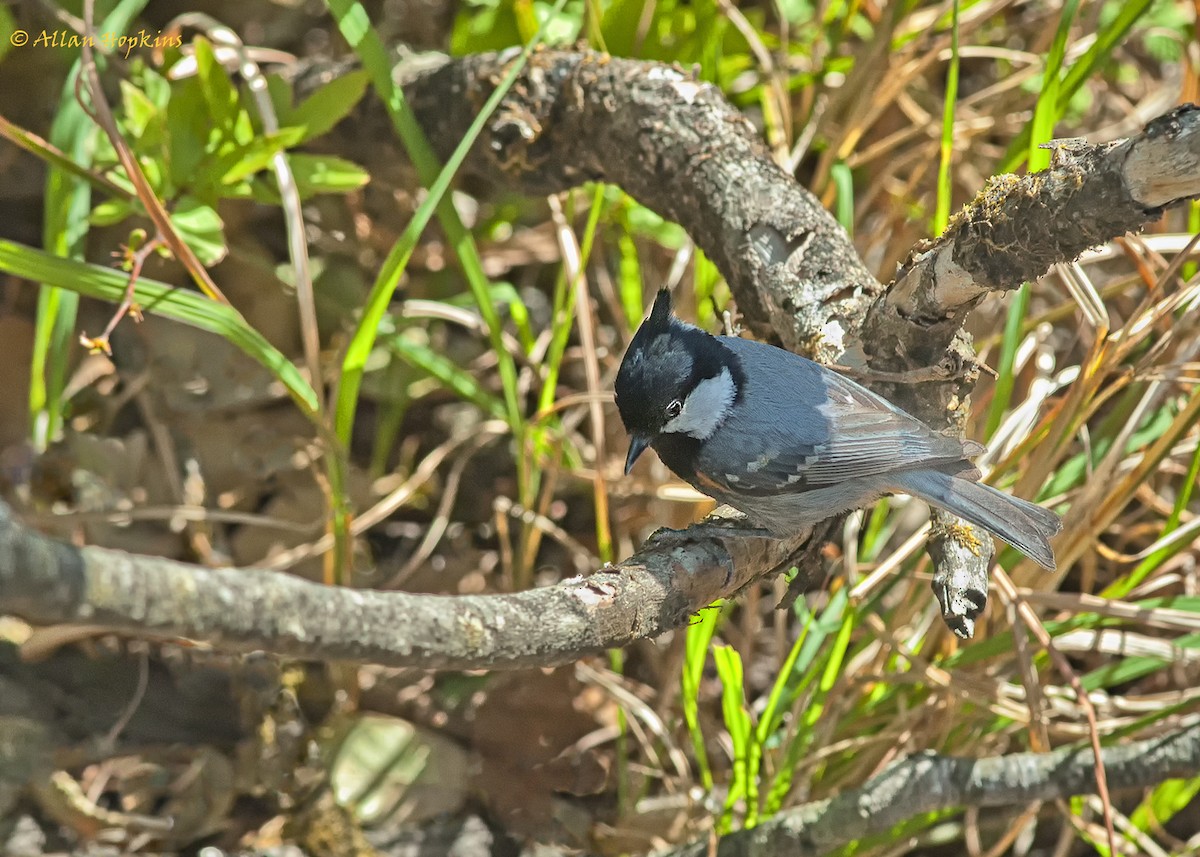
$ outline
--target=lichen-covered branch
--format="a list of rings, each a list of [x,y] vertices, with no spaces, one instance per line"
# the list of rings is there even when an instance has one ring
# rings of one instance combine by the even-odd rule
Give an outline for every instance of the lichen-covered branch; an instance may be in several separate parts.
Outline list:
[[[1144,225],[1162,205],[1197,193],[1198,111],[1183,107],[1154,122],[1138,138],[1098,148],[1073,143],[1046,174],[996,179],[956,220],[945,238],[915,253],[897,282],[867,311],[881,287],[865,270],[846,234],[812,196],[774,164],[754,129],[712,87],[673,67],[585,52],[542,51],[536,54],[485,129],[471,159],[472,169],[531,193],[545,193],[597,178],[613,182],[685,227],[726,276],[750,324],[761,334],[775,333],[786,345],[830,357],[855,341],[882,369],[898,371],[948,362],[951,376],[944,382],[888,388],[891,398],[933,424],[959,421],[973,380],[970,348],[955,338],[967,313],[988,289],[1009,287],[1090,246]],[[676,627],[692,611],[780,565],[794,546],[700,529],[696,538],[654,544],[621,565],[586,578],[518,595],[445,597],[370,593],[321,587],[291,578],[217,570],[88,548],[79,550],[29,534],[5,516],[0,547],[0,610],[45,622],[85,622],[134,632],[175,634],[242,649],[261,648],[286,654],[435,667],[515,667],[557,663]],[[404,87],[435,148],[444,153],[459,141],[512,56],[489,53],[452,61],[414,75]],[[948,604],[975,609],[986,590],[987,550],[941,552],[962,559],[947,576],[948,559],[938,562]]]
[[[900,823],[923,814],[959,807],[1017,806],[1096,792],[1095,757],[1091,750],[1066,748],[1047,753],[1019,753],[981,759],[959,758],[924,752],[901,760],[861,786],[830,799],[814,801],[779,814],[756,827],[721,838],[716,851],[717,857],[802,857],[825,854],[851,842],[887,832]],[[1104,749],[1103,760],[1110,788],[1116,790],[1148,787],[1172,777],[1191,776],[1200,768],[1200,724],[1194,722],[1176,732]],[[712,852],[707,840],[666,853],[659,857],[708,857]]]
[[[1104,145],[1090,145],[1082,140],[1061,141],[1054,146],[1052,164],[1047,170],[1026,176],[1005,175],[994,177],[952,220],[943,236],[913,251],[892,284],[870,309],[861,340],[875,367],[891,372],[941,361],[967,314],[992,290],[1012,290],[1043,275],[1053,264],[1076,259],[1083,251],[1157,221],[1165,206],[1200,195],[1200,108],[1186,104],[1150,122],[1138,136]]]
[[[290,575],[258,569],[211,569],[176,561],[92,547],[79,549],[25,529],[0,503],[0,611],[38,623],[78,623],[135,634],[182,637],[234,651],[261,650],[287,656],[439,669],[498,669],[557,665],[685,625],[694,612],[787,562],[790,552],[807,534],[789,543],[763,537],[738,537],[718,526],[706,525],[651,541],[639,554],[621,564],[551,586],[513,594],[469,596],[418,595],[323,586]]]

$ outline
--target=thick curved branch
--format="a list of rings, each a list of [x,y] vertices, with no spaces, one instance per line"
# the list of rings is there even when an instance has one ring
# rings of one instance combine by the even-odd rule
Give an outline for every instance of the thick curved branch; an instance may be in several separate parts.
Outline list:
[[[801,857],[828,853],[852,841],[884,833],[912,817],[950,808],[1016,806],[1095,792],[1095,756],[1091,750],[1066,748],[1047,753],[1020,753],[980,759],[960,758],[924,753],[903,759],[860,787],[829,799],[812,802],[779,814],[755,828],[721,838],[716,853],[720,857]],[[1192,776],[1200,766],[1200,722],[1173,733],[1105,749],[1102,757],[1111,789],[1145,788],[1172,777]],[[708,840],[666,853],[660,857],[700,857],[712,854]]]
[[[970,311],[990,290],[1005,289],[1042,275],[1053,263],[1071,261],[1087,248],[1147,225],[1165,204],[1197,193],[1196,111],[1184,107],[1150,124],[1140,137],[1107,146],[1060,145],[1052,169],[1026,177],[998,176],[955,220],[944,237],[915,251],[896,282],[886,290],[865,270],[848,236],[820,204],[774,163],[754,128],[714,88],[673,67],[585,52],[540,51],[533,58],[486,127],[468,166],[528,194],[557,191],[594,178],[615,183],[651,208],[682,225],[724,274],[749,325],[757,334],[826,361],[866,359],[872,368],[892,375],[937,368],[935,384],[873,384],[902,407],[931,424],[962,431],[978,372],[972,349],[960,330]],[[474,115],[502,77],[512,53],[470,56],[412,76],[404,86],[418,117],[443,158],[461,140]],[[952,539],[954,518],[938,513],[931,543],[936,560],[935,586],[948,624],[961,636],[971,636],[974,617],[986,600],[990,537],[980,532],[981,549],[966,551]]]
[[[857,329],[870,298],[882,288],[866,269],[843,229],[821,204],[773,161],[757,130],[714,87],[671,65],[618,58],[595,52],[538,51],[485,127],[466,168],[529,194],[554,193],[594,179],[614,183],[647,206],[682,225],[731,282],[748,325],[762,337],[780,337],[787,347],[833,359],[840,355],[840,330]],[[405,94],[439,155],[447,158],[503,75],[512,53],[471,55],[419,73],[404,83]]]
[[[820,203],[774,162],[756,130],[715,88],[674,67],[595,52],[537,51],[485,128],[466,166],[474,172],[529,194],[557,192],[592,179],[614,183],[652,209],[682,225],[726,277],[749,326],[760,336],[779,339],[789,348],[835,360],[845,349],[864,350],[878,370],[895,372],[939,366],[968,313],[988,291],[1014,288],[1045,273],[1054,263],[1074,260],[1083,250],[1144,227],[1169,204],[1200,194],[1200,111],[1188,104],[1152,121],[1138,137],[1096,147],[1079,140],[1057,143],[1052,168],[1029,176],[997,176],[953,221],[945,236],[916,249],[886,292],[864,267],[846,233]],[[444,157],[456,146],[516,54],[479,54],[415,70],[404,82],[404,91],[436,150]]]
[[[942,359],[966,316],[991,290],[1009,290],[1040,277],[1055,263],[1073,260],[1086,250],[1159,220],[1163,207],[1200,194],[1200,108],[1186,104],[1150,122],[1139,136],[1095,147],[1079,139],[1056,143],[1051,168],[1028,176],[996,176],[954,217],[942,237],[913,251],[893,283],[869,310],[861,339],[873,366],[888,371],[901,371],[914,365],[933,365]]]
[[[783,566],[805,533],[790,543],[764,537],[739,537],[710,524],[651,540],[637,556],[589,576],[515,594],[454,597],[357,590],[319,585],[287,574],[256,569],[210,569],[176,561],[92,547],[77,548],[28,530],[0,503],[0,611],[40,623],[81,623],[114,631],[179,637],[208,642],[224,650],[262,650],[286,656],[439,669],[497,669],[556,665],[685,625],[693,613],[720,597],[731,595],[760,575]]]

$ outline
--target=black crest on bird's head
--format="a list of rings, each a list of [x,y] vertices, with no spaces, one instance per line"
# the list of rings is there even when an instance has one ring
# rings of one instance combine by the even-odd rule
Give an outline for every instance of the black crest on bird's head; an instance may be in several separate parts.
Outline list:
[[[708,333],[673,316],[670,292],[664,289],[658,292],[650,314],[635,333],[620,367],[615,383],[616,400],[624,425],[630,434],[651,438],[658,434],[667,419],[667,407],[673,400],[683,401],[701,380],[718,376],[726,366],[740,381],[740,370],[733,355]]]

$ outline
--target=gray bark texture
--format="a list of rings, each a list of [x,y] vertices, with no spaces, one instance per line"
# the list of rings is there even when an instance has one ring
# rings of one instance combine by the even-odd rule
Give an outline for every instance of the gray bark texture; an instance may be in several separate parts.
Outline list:
[[[291,657],[440,669],[503,669],[554,666],[686,625],[691,615],[720,597],[731,596],[762,573],[783,566],[797,544],[764,537],[740,537],[712,524],[696,529],[704,534],[681,539],[673,532],[651,542],[633,558],[583,577],[515,594],[470,596],[419,595],[324,586],[283,573],[251,569],[208,569],[181,562],[92,547],[76,548],[26,529],[0,503],[0,610],[39,624],[76,623],[132,634],[203,641],[228,651],[262,650]]]
[[[988,807],[1015,806],[1096,792],[1095,756],[1091,749],[1066,748],[1047,753],[1019,753],[980,759],[958,758],[923,752],[901,760],[855,790],[779,813],[759,826],[722,837],[714,851],[706,841],[667,852],[659,857],[778,857],[805,857],[825,854],[854,841],[885,833],[908,818],[953,807]],[[1193,776],[1200,767],[1200,724],[1195,723],[1178,731],[1124,745],[1105,748],[1102,757],[1111,790],[1143,788],[1173,777]]]

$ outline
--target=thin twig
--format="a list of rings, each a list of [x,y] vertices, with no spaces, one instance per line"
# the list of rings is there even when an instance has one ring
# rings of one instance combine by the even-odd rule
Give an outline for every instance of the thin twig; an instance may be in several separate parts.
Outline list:
[[[557,198],[552,196],[548,200],[570,286],[575,292],[575,306],[589,400],[589,412],[592,444],[597,465],[593,476],[593,499],[596,521],[596,533],[600,556],[606,561],[612,558],[612,539],[608,503],[608,494],[603,465],[606,459],[605,426],[603,411],[600,401],[601,385],[595,333],[595,321],[585,275],[581,248]]]
[[[1095,709],[1076,673],[1064,655],[1058,650],[1049,634],[1031,607],[1019,594],[1005,571],[998,564],[994,569],[994,578],[1003,597],[1014,606],[1026,625],[1051,657],[1060,673],[1071,685],[1076,695],[1077,701],[1087,718],[1092,749],[1095,755],[1095,776],[1098,793],[1104,809],[1104,817],[1110,853],[1117,854],[1116,839],[1107,779]]]
[[[324,404],[324,387],[320,359],[320,342],[312,274],[299,191],[285,151],[278,151],[272,157],[271,162],[279,192],[296,292],[305,364],[318,402]],[[204,13],[186,13],[174,19],[168,26],[192,26],[204,30],[216,48],[226,48],[235,60],[228,64],[240,73],[246,82],[266,134],[277,134],[280,126],[269,93],[266,79],[250,52],[232,29]]]
[[[112,357],[110,337],[120,321],[127,313],[131,313],[136,321],[142,322],[142,315],[134,300],[136,286],[147,258],[166,243],[156,236],[143,241],[139,247],[124,246],[119,254],[124,258],[129,277],[121,302],[99,337],[90,337],[83,331],[80,336],[80,343],[91,351],[102,351],[106,356]]]
[[[142,171],[137,159],[121,134],[105,98],[96,65],[92,42],[97,40],[94,27],[94,0],[84,0],[84,19],[87,32],[92,38],[83,38],[81,49],[81,72],[77,81],[78,87],[86,77],[91,108],[81,98],[80,105],[101,127],[109,139],[124,169],[158,234],[165,242],[175,257],[189,272],[200,289],[211,299],[231,306],[228,300],[214,282],[206,269],[174,227],[168,214]]]

